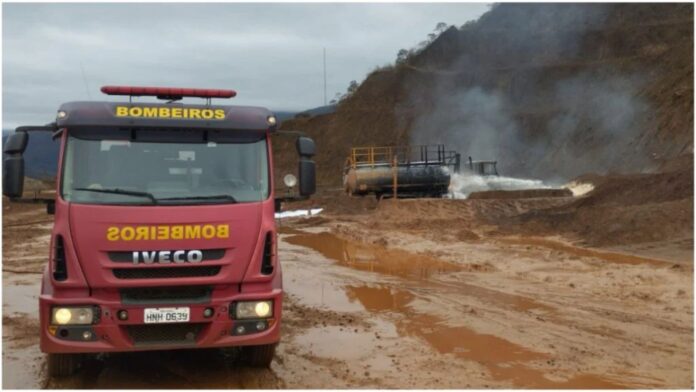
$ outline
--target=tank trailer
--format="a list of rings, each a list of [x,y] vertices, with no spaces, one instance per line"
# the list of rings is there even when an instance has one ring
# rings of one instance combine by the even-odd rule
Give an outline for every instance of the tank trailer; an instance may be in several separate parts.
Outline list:
[[[377,146],[352,148],[343,168],[343,184],[345,192],[349,195],[363,196],[373,193],[379,200],[383,197],[441,197],[449,192],[450,181],[452,174],[466,173],[482,176],[498,175],[495,161],[473,161],[470,156],[466,164],[461,163],[461,154],[453,150],[446,149],[444,145]]]

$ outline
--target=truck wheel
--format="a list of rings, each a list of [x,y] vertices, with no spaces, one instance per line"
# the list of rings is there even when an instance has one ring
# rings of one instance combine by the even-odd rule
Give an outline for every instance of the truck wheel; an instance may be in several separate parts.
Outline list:
[[[82,356],[79,354],[58,354],[54,353],[52,354],[48,354],[48,372],[51,377],[59,377],[68,376],[74,374],[80,366],[82,361]]]
[[[267,344],[269,345],[246,346],[242,347],[242,359],[247,365],[254,367],[269,368],[275,353],[276,344]]]

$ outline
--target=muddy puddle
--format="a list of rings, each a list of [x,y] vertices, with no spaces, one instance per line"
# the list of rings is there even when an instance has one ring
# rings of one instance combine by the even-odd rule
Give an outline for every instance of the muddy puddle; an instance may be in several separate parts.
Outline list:
[[[534,351],[493,335],[479,333],[465,326],[446,326],[442,320],[432,315],[415,312],[410,305],[415,296],[410,292],[386,286],[348,286],[347,290],[348,296],[357,300],[370,312],[393,312],[401,316],[396,324],[398,333],[407,336],[415,336],[425,341],[440,354],[450,354],[458,358],[473,361],[485,366],[494,380],[509,382],[516,387],[551,389],[623,389],[629,387],[597,375],[587,374],[572,375],[569,379],[560,377],[556,380],[549,379],[543,371],[533,368],[533,362],[553,360],[553,355]]]
[[[336,261],[342,265],[363,271],[376,272],[411,279],[426,280],[435,275],[463,271],[462,267],[455,264],[404,251],[396,250],[344,240],[328,232],[312,234],[303,233],[289,236],[284,240],[291,244],[307,247],[319,252],[325,257]]]
[[[466,267],[420,254],[373,245],[345,240],[331,233],[325,232],[311,234],[295,230],[291,236],[285,237],[284,241],[296,245],[307,247],[319,252],[325,257],[335,261],[341,265],[363,271],[369,271],[419,281],[422,288],[436,286],[439,291],[443,289],[477,298],[488,303],[492,303],[515,311],[524,312],[535,309],[552,313],[553,308],[528,298],[470,284],[462,281],[458,275],[456,280],[444,278],[448,274],[466,271]],[[445,279],[434,279],[441,276]]]
[[[494,335],[480,333],[466,326],[466,314],[452,316],[460,325],[453,325],[441,318],[414,308],[412,304],[420,295],[420,289],[427,287],[457,295],[474,296],[486,302],[521,312],[532,310],[552,312],[553,308],[527,298],[447,279],[446,275],[463,271],[459,265],[418,254],[345,240],[327,232],[311,234],[294,231],[283,240],[289,243],[310,248],[345,267],[389,275],[421,283],[409,284],[396,288],[390,285],[345,286],[347,297],[359,303],[369,312],[396,316],[395,323],[398,336],[419,338],[439,353],[475,362],[485,367],[493,379],[520,387],[528,388],[595,389],[619,389],[627,386],[599,375],[583,374],[548,375],[537,367],[553,359],[553,354],[534,351]],[[304,336],[307,341],[324,341],[325,345],[332,346],[329,342],[340,342],[345,333],[337,331],[324,330],[311,332]],[[350,358],[359,357],[367,343],[362,342],[358,333],[352,346],[348,340],[338,345],[345,348],[342,352]],[[321,344],[314,349],[324,350]]]

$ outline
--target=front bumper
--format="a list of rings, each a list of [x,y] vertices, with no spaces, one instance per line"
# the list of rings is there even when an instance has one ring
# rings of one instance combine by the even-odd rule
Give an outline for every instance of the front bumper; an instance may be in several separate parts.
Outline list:
[[[64,298],[44,293],[39,297],[41,333],[40,346],[44,353],[87,353],[141,351],[188,348],[217,348],[237,346],[270,344],[277,343],[280,338],[280,325],[282,302],[282,290],[277,288],[269,291],[248,293],[240,293],[232,289],[215,291],[209,302],[189,304],[178,302],[174,304],[163,303],[127,305],[113,298],[83,297]],[[72,328],[67,336],[49,333],[51,307],[62,305],[98,305],[101,311],[99,322],[90,326],[94,336],[88,340],[81,339],[79,334],[84,333],[84,328]],[[233,335],[233,330],[237,322],[229,317],[229,307],[232,302],[244,300],[273,300],[273,318],[268,320],[268,326],[264,331],[240,335]],[[190,321],[186,323],[162,324],[144,324],[143,319],[144,308],[169,307],[190,307]],[[129,315],[127,320],[119,320],[116,313],[120,310],[127,310]],[[203,315],[205,308],[214,308],[214,315],[207,318]]]

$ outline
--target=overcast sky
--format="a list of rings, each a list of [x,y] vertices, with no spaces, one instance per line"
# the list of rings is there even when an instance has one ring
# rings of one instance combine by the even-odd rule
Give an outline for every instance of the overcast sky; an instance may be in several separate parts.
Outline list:
[[[232,88],[239,92],[234,104],[266,106],[274,110],[301,110],[323,105],[322,47],[327,49],[328,101],[338,92],[344,92],[351,80],[362,81],[373,68],[393,62],[399,49],[414,47],[430,33],[439,21],[459,26],[489,10],[486,4],[150,4],[6,4],[2,5],[3,105],[3,130],[25,124],[42,124],[52,121],[60,103],[73,100],[106,99],[99,91],[100,86],[108,84],[214,88]]]

